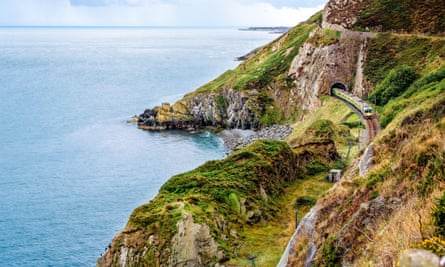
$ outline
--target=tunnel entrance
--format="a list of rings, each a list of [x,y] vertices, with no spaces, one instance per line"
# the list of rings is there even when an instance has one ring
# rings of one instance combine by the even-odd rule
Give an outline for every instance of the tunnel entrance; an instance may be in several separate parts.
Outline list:
[[[338,88],[346,91],[350,91],[348,89],[343,83],[338,82],[336,83],[335,83],[331,86],[330,91],[331,96],[332,94],[332,89],[334,88]]]

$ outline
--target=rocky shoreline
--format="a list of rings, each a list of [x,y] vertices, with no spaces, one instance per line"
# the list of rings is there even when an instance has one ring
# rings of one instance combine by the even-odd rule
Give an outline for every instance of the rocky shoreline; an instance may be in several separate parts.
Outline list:
[[[239,149],[247,146],[257,140],[262,139],[284,140],[288,136],[292,133],[292,127],[288,125],[273,125],[257,131],[251,130],[231,129],[227,129],[222,131],[218,133],[219,137],[223,140],[227,155],[230,154]]]

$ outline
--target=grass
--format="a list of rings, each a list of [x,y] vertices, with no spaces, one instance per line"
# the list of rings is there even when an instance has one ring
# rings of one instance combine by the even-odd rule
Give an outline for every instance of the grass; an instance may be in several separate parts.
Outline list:
[[[328,190],[333,185],[326,180],[327,173],[323,173],[300,180],[299,180],[284,191],[283,197],[276,203],[280,208],[280,212],[276,214],[277,219],[254,227],[250,227],[245,230],[245,238],[243,242],[239,247],[238,252],[239,257],[231,260],[227,265],[242,266],[251,266],[250,261],[246,258],[250,255],[256,256],[255,262],[257,266],[276,266],[290,238],[295,230],[295,205],[296,200],[303,196],[316,199]],[[301,219],[309,210],[311,206],[301,206],[298,210],[298,218]]]
[[[296,123],[292,126],[294,130],[292,134],[287,138],[287,142],[292,146],[293,146],[299,143],[304,143],[307,138],[305,135],[308,129],[318,121],[323,120],[331,121],[335,125],[336,131],[334,139],[335,141],[337,150],[342,157],[346,157],[348,149],[348,144],[351,143],[352,145],[350,153],[350,158],[354,158],[359,153],[359,149],[357,141],[358,136],[358,132],[363,130],[363,125],[361,124],[359,116],[346,105],[342,102],[327,96],[321,98],[322,100],[322,106],[314,112],[307,116],[301,121]]]
[[[203,93],[216,92],[223,89],[230,88],[237,90],[262,89],[273,81],[277,81],[284,86],[287,82],[287,77],[282,75],[288,70],[292,60],[298,53],[298,49],[309,36],[309,32],[315,28],[315,25],[303,23],[291,29],[286,33],[271,43],[261,48],[254,56],[243,62],[239,66],[233,70],[228,70],[214,80],[202,86],[189,95],[193,95],[197,93]]]
[[[400,1],[374,0],[361,12],[355,25],[356,30],[365,30],[370,29],[382,31],[418,32],[430,34],[442,34],[445,27],[445,21],[443,18],[445,15],[445,8],[441,0],[430,0],[424,1],[420,0]]]
[[[364,67],[364,74],[369,81],[376,85],[382,81],[388,74],[391,70],[399,66],[404,65],[411,67],[418,75],[422,76],[437,70],[445,61],[445,39],[433,39],[425,37],[401,36],[388,33],[382,33],[376,38],[371,39],[368,50],[367,60]]]
[[[141,232],[144,238],[135,241],[134,250],[144,254],[145,263],[154,263],[159,256],[162,263],[167,255],[156,256],[156,252],[167,250],[170,241],[176,232],[176,224],[186,213],[192,215],[194,222],[209,225],[212,236],[227,259],[238,264],[245,264],[249,255],[256,255],[262,266],[273,266],[278,260],[295,226],[295,202],[298,197],[316,198],[332,185],[326,181],[326,168],[312,169],[307,167],[323,163],[328,164],[329,151],[302,148],[296,153],[284,142],[268,140],[260,140],[222,160],[209,161],[196,169],[170,178],[161,188],[158,195],[149,203],[137,208],[131,215],[127,226],[131,232]],[[156,246],[148,245],[145,235],[154,235],[157,240]],[[299,210],[300,219],[308,209],[310,205],[302,205]],[[305,178],[309,172],[314,173],[312,177]],[[143,252],[148,247],[148,253]]]
[[[343,32],[339,31],[329,29],[325,29],[318,31],[311,37],[306,41],[317,46],[326,46],[334,44],[340,41],[342,33]]]

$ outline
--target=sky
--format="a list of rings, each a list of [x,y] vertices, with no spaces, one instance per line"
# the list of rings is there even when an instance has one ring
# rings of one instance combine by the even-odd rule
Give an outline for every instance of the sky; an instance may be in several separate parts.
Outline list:
[[[0,0],[0,26],[293,26],[308,18],[316,12],[322,9],[327,0]]]

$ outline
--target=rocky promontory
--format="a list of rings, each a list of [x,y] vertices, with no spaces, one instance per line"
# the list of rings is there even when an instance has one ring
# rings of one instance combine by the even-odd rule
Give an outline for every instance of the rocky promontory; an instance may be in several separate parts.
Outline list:
[[[259,126],[259,119],[257,114],[254,109],[258,110],[262,108],[260,102],[254,97],[259,93],[254,90],[242,91],[237,91],[230,89],[223,89],[216,93],[200,93],[186,96],[182,99],[172,105],[165,103],[161,106],[146,110],[140,115],[137,118],[138,127],[145,130],[191,129],[210,127],[215,127],[245,129],[257,129]]]

